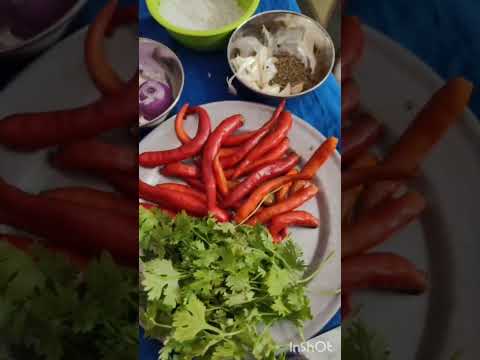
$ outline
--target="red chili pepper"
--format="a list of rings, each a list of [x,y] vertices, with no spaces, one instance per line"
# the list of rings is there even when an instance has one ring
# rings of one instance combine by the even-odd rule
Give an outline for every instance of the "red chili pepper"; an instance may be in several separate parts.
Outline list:
[[[444,135],[452,125],[459,121],[470,99],[472,92],[472,83],[462,78],[456,78],[450,80],[436,92],[418,114],[398,141],[392,148],[383,161],[384,165],[407,171],[414,171],[428,155],[432,149]],[[367,188],[362,206],[362,211],[372,208],[388,197],[398,189],[399,184],[391,181],[382,181]]]
[[[126,85],[116,73],[108,61],[103,43],[106,32],[112,22],[118,4],[118,0],[110,0],[108,4],[103,8],[89,27],[85,40],[85,63],[92,79],[99,90],[106,95],[111,95],[120,91]]]
[[[189,104],[185,103],[177,114],[175,120],[175,128],[176,134],[178,138],[182,143],[182,144],[186,144],[192,141],[192,140],[186,132],[185,133],[184,126],[184,122],[186,115],[190,114],[191,112],[191,108],[189,108]]]
[[[203,183],[200,179],[188,178],[183,178],[182,180],[184,181],[193,188],[204,193],[205,191],[205,187]]]
[[[216,184],[213,169],[213,163],[216,156],[217,156],[223,141],[227,137],[242,125],[244,121],[243,117],[239,115],[234,115],[222,121],[222,123],[213,131],[206,144],[203,151],[202,164],[202,175],[206,190],[208,202],[208,208],[209,212],[213,213],[218,220],[222,222],[224,221],[228,221],[228,214],[217,206]]]
[[[233,154],[227,157],[222,157],[221,160],[222,167],[225,169],[231,168],[237,164],[244,159],[267,134],[271,130],[268,128],[258,130],[251,138],[250,138],[243,144],[234,150]]]
[[[106,35],[111,36],[115,29],[121,26],[138,22],[139,17],[138,10],[138,4],[134,4],[118,8],[117,8],[106,30]]]
[[[215,158],[213,164],[213,169],[216,181],[217,186],[222,196],[226,196],[229,192],[228,184],[224,171],[220,162],[220,152]]]
[[[279,116],[283,111],[285,107],[286,101],[282,100],[274,112],[270,120],[264,125],[260,129],[252,131],[245,132],[241,134],[236,135],[232,135],[225,139],[224,144],[226,146],[234,146],[242,144],[258,133],[264,130],[268,132],[275,126]]]
[[[197,134],[193,140],[186,144],[184,144],[175,149],[162,151],[146,152],[140,155],[139,162],[140,166],[147,167],[154,167],[188,159],[200,153],[203,147],[209,138],[211,127],[211,122],[207,111],[200,107],[196,107],[191,110],[199,115],[199,126]],[[242,119],[241,115],[235,115],[236,118]]]
[[[371,166],[373,167],[353,168],[348,170],[342,171],[342,176],[341,180],[342,184],[342,191],[351,189],[359,185],[386,180],[394,180],[401,181],[413,177],[416,173],[409,171],[401,170],[394,168],[390,168],[386,166]]]
[[[203,192],[198,191],[191,187],[183,184],[173,183],[163,183],[161,184],[155,185],[156,190],[157,189],[167,189],[173,192],[183,193],[188,194],[196,198],[206,204],[207,200],[205,193]]]
[[[259,169],[264,166],[273,162],[281,158],[286,154],[289,149],[289,138],[284,138],[277,147],[273,149],[267,154],[260,159],[257,160],[252,163],[244,168],[243,170],[239,172],[238,177],[248,174]],[[226,175],[228,179],[232,179],[235,169],[233,170],[230,169],[226,171]]]
[[[153,202],[163,207],[178,211],[184,210],[188,213],[195,216],[206,216],[208,212],[205,202],[201,200],[197,197],[187,192],[177,192],[165,187],[152,186],[141,181],[139,181],[139,197],[145,200]]]
[[[420,271],[408,260],[398,255],[391,253],[369,253],[348,258],[342,261],[342,291],[346,291],[366,289],[373,289],[394,290],[417,294],[425,291],[427,287],[427,282],[425,273]]]
[[[256,147],[252,149],[234,172],[233,175],[233,179],[238,178],[244,171],[247,166],[255,161],[272,149],[274,149],[287,135],[291,127],[293,122],[291,114],[287,111],[283,111],[280,115],[276,129],[263,139]]]
[[[127,174],[119,174],[111,173],[109,174],[103,174],[102,177],[112,185],[120,192],[124,194],[129,197],[137,199],[138,195],[138,176],[135,176]]]
[[[306,180],[298,180],[294,182],[293,183],[289,191],[289,195],[292,195],[297,192],[304,188],[310,184],[310,182]]]
[[[69,201],[64,201],[28,194],[12,186],[0,181],[0,207],[8,211],[6,218],[7,224],[46,238],[59,244],[63,247],[74,248],[88,254],[97,254],[105,250],[110,252],[114,258],[123,264],[138,265],[138,219],[113,213],[109,211],[82,206]]]
[[[111,211],[114,213],[122,214],[128,216],[136,218],[138,217],[138,212],[134,202],[125,198],[120,195],[115,193],[97,190],[85,187],[67,187],[63,188],[59,188],[42,192],[40,195],[48,198],[73,202],[77,204]]]
[[[286,173],[294,167],[299,162],[299,155],[293,154],[285,159],[279,160],[269,165],[265,166],[251,175],[237,186],[225,199],[224,202],[225,207],[230,207],[243,198],[260,185],[266,181]]]
[[[346,129],[342,131],[342,163],[346,164],[352,161],[361,154],[369,149],[373,145],[378,142],[383,134],[383,125],[377,120],[370,115],[364,113],[360,118],[356,120]]]
[[[117,94],[103,98],[91,104],[74,109],[30,114],[17,114],[9,116],[0,121],[0,143],[7,146],[23,150],[35,150],[55,145],[69,143],[79,140],[93,137],[103,132],[116,128],[127,127],[137,120],[138,114],[138,75],[135,75],[126,89]]]
[[[276,200],[276,202],[280,202],[286,199],[287,199],[289,192],[290,188],[292,187],[293,183],[289,183],[285,185],[275,194]],[[292,169],[286,174],[289,175],[293,175],[298,174],[298,171],[296,169]]]
[[[315,217],[309,213],[304,211],[291,211],[278,215],[274,216],[271,221],[270,227],[270,232],[272,236],[275,243],[278,243],[282,241],[284,237],[282,235],[282,230],[286,229],[291,226],[299,226],[304,227],[315,228],[319,226],[319,220]]]
[[[275,216],[291,211],[297,208],[315,196],[318,192],[318,188],[313,184],[305,188],[292,195],[284,201],[264,209],[260,211],[252,218],[248,222],[249,225],[264,224],[271,220]]]
[[[160,170],[161,174],[168,177],[189,178],[200,178],[201,174],[199,167],[193,164],[186,164],[179,162],[168,164]]]
[[[228,157],[235,154],[236,152],[240,151],[240,150],[242,146],[237,146],[239,147],[221,148],[219,152],[220,158]]]
[[[31,255],[32,247],[37,244],[41,244],[47,249],[55,253],[63,256],[79,269],[81,270],[85,269],[89,261],[88,257],[83,256],[76,253],[67,248],[50,244],[44,240],[40,242],[29,238],[16,236],[12,235],[4,235],[0,234],[0,242],[7,242],[11,245],[27,254],[27,255]]]
[[[380,204],[369,211],[361,215],[353,225],[342,232],[342,258],[359,254],[372,248],[384,242],[394,233],[408,224],[419,216],[426,207],[426,202],[423,196],[415,192],[411,192],[397,199],[391,199]]]
[[[338,143],[338,139],[334,137],[330,137],[324,141],[314,153],[302,169],[301,172],[308,180],[312,179],[321,167],[329,158],[335,151],[336,147]]]
[[[254,192],[252,192],[248,198],[238,210],[235,217],[235,221],[238,223],[242,223],[257,207],[268,194],[278,189],[282,186],[295,180],[302,179],[302,174],[298,174],[296,175],[282,176],[268,181],[259,186]]]
[[[351,225],[357,210],[358,201],[364,189],[363,184],[358,186],[342,192],[341,201],[341,219],[342,227],[346,227],[347,225]],[[344,170],[347,171],[354,169],[367,168],[377,166],[379,159],[377,155],[367,152],[360,156],[349,166]]]
[[[105,143],[98,140],[88,140],[70,144],[63,147],[54,155],[53,160],[54,165],[62,169],[75,170],[98,173],[107,172],[118,172],[132,174],[138,174],[138,165],[137,161],[138,153],[136,148]]]

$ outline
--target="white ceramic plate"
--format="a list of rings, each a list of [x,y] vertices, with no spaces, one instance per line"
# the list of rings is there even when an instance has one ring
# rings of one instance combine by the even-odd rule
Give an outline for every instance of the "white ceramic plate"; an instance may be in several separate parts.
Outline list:
[[[89,103],[100,96],[90,78],[84,63],[84,52],[83,48],[86,28],[65,39],[35,61],[21,73],[7,86],[0,93],[0,120],[7,115],[19,112],[34,112],[70,108]],[[106,189],[106,185],[90,178],[73,175],[56,170],[48,164],[48,150],[31,153],[15,153],[0,146],[0,177],[13,184],[29,192],[36,192],[56,187],[77,185],[82,185]],[[106,43],[107,55],[114,67],[126,79],[137,70],[138,49],[137,32],[132,28],[120,28],[115,33]],[[126,130],[107,135],[115,141],[126,141]]]
[[[430,205],[420,221],[410,226],[380,248],[406,256],[429,274],[430,290],[422,296],[404,296],[366,292],[356,297],[356,302],[363,304],[362,315],[370,325],[385,336],[392,349],[392,359],[450,359],[454,351],[465,349],[462,359],[478,359],[475,350],[478,346],[479,320],[477,299],[480,294],[479,276],[472,271],[477,268],[480,246],[478,228],[478,214],[480,174],[480,129],[478,121],[471,112],[467,111],[458,125],[451,130],[422,165],[422,176],[416,185],[425,195]],[[384,36],[365,26],[366,38],[365,54],[356,75],[361,91],[361,101],[387,128],[387,144],[395,141],[412,119],[418,110],[444,81],[427,66],[412,54]]]
[[[340,158],[337,152],[321,169],[315,179],[315,183],[319,186],[320,192],[315,201],[310,201],[302,208],[319,217],[321,225],[318,229],[292,229],[293,236],[303,251],[306,263],[313,268],[317,265],[331,252],[335,250],[335,255],[332,261],[327,264],[324,269],[309,286],[309,292],[314,319],[305,324],[305,336],[308,338],[318,333],[339,308],[340,304],[339,296],[326,296],[321,294],[327,291],[334,291],[340,287],[340,177]],[[254,129],[260,127],[265,121],[269,119],[274,109],[261,104],[237,101],[224,101],[204,105],[212,120],[212,126],[216,126],[227,116],[239,113],[247,119],[244,129]],[[306,161],[316,149],[326,139],[319,132],[298,117],[294,116],[294,124],[289,135],[293,149],[301,156],[302,162]],[[174,116],[154,130],[140,142],[140,152],[175,148],[180,145],[174,130]],[[296,330],[287,323],[274,328],[272,332],[277,341],[298,341]],[[150,184],[155,184],[173,181],[162,176],[157,168],[153,169],[140,168],[140,179]],[[186,129],[191,135],[194,131],[195,122],[186,120]]]

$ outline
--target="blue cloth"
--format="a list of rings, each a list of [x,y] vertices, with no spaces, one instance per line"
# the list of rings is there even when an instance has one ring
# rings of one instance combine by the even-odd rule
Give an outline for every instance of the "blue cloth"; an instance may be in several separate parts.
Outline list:
[[[480,84],[480,68],[477,63],[478,55],[480,55],[480,43],[478,39],[480,35],[480,29],[478,24],[480,9],[480,2],[476,0],[466,0],[462,1],[450,0],[434,0],[424,1],[398,0],[389,1],[353,0],[348,3],[348,13],[359,17],[361,21],[384,33],[411,51],[430,66],[445,79],[461,75],[467,78],[477,86]],[[480,117],[480,91],[474,90],[471,106],[476,115]]]
[[[227,92],[226,77],[232,75],[226,60],[226,50],[212,53],[202,53],[193,51],[184,47],[171,38],[165,30],[153,19],[149,13],[144,0],[140,1],[140,34],[145,37],[157,40],[171,48],[181,60],[184,66],[186,82],[179,104],[186,102],[193,104],[200,104],[223,100],[239,100],[239,97],[233,96]],[[326,136],[340,136],[340,119],[341,113],[340,98],[341,94],[339,85],[334,77],[330,75],[326,82],[312,94],[288,101],[287,108],[292,112],[311,124]],[[262,0],[257,12],[278,9],[300,12],[297,2],[293,0]],[[141,331],[140,356],[141,360],[156,360],[160,346],[157,342],[145,339]],[[338,312],[333,319],[328,323],[322,331],[327,331],[340,325],[340,315]],[[249,94],[246,100],[266,103],[265,99]]]

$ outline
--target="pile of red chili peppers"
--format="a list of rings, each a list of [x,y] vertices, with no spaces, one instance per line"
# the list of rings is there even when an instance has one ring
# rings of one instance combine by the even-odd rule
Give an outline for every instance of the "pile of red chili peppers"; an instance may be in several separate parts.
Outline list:
[[[321,145],[302,169],[296,170],[300,157],[289,149],[288,133],[293,124],[292,116],[285,108],[284,100],[279,105],[268,122],[256,130],[234,134],[245,123],[241,114],[232,115],[224,120],[212,131],[210,117],[206,110],[200,107],[191,107],[186,103],[176,116],[175,127],[176,133],[182,145],[175,149],[141,153],[139,160],[140,166],[151,168],[161,166],[160,172],[165,176],[183,180],[186,184],[167,183],[150,185],[140,181],[139,195],[142,199],[156,204],[172,213],[184,210],[189,214],[197,216],[213,215],[221,222],[233,220],[240,224],[246,223],[250,225],[261,224],[269,225],[275,242],[283,240],[288,226],[318,227],[319,221],[309,213],[295,210],[316,195],[318,191],[317,187],[310,182],[318,170],[336,149],[337,138],[329,138]],[[197,114],[199,123],[196,135],[192,140],[183,128],[185,117],[190,114]],[[283,192],[282,196],[271,196],[277,192]]]

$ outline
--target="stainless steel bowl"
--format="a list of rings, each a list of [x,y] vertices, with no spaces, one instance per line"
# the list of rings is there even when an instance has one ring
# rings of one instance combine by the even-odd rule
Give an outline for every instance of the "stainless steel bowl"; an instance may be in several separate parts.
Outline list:
[[[311,87],[299,93],[285,96],[275,95],[265,92],[259,91],[237,76],[237,79],[241,84],[255,93],[271,98],[280,99],[286,99],[301,96],[309,93],[313,91],[323,84],[333,69],[335,58],[335,48],[332,40],[329,34],[319,23],[307,16],[295,12],[278,10],[265,12],[255,15],[238,27],[231,37],[228,45],[227,52],[228,62],[233,73],[237,72],[232,64],[232,60],[236,55],[237,49],[233,48],[233,43],[240,38],[247,36],[254,36],[261,41],[262,27],[264,26],[268,29],[277,29],[282,27],[286,27],[286,21],[294,22],[299,25],[304,25],[310,31],[314,31],[314,37],[319,40],[315,42],[316,51],[315,55],[317,62],[321,66],[314,72],[315,84]]]
[[[19,42],[12,46],[0,46],[0,59],[10,59],[25,58],[36,54],[57,42],[64,34],[75,17],[86,4],[87,0],[78,0],[63,16],[52,25],[40,33],[26,40]],[[0,28],[0,38],[6,36],[10,36],[6,30],[3,34]]]
[[[167,119],[167,117],[178,102],[182,93],[184,85],[184,70],[181,62],[173,51],[162,43],[146,38],[141,37],[138,42],[145,42],[155,44],[158,51],[160,51],[163,59],[162,64],[167,70],[167,79],[172,88],[174,101],[164,112],[155,118],[149,121],[140,119],[139,116],[139,127],[152,127],[158,125]]]

